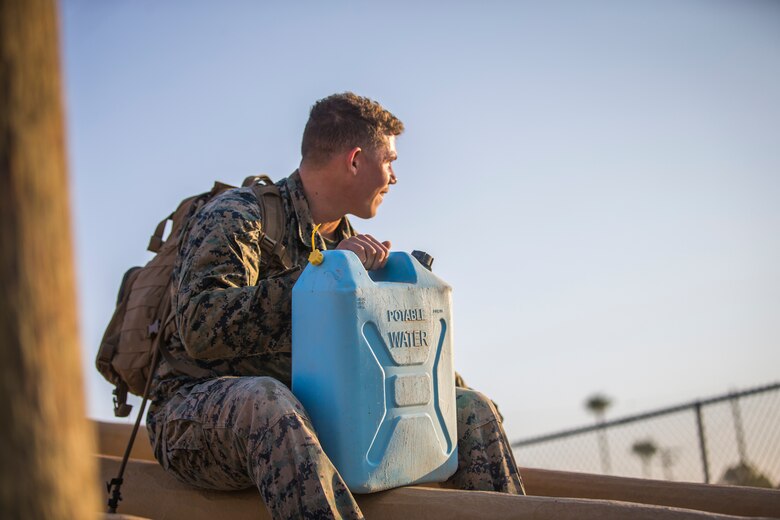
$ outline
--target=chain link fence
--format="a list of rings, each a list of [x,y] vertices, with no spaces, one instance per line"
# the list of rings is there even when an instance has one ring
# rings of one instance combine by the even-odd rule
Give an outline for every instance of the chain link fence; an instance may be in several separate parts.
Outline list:
[[[757,388],[614,420],[598,422],[594,425],[516,441],[511,444],[521,466],[622,476],[682,481],[733,484],[780,488],[780,382]]]

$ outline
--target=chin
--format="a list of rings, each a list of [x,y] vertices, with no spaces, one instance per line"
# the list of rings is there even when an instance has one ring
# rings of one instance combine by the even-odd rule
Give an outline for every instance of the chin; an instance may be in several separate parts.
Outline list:
[[[356,211],[351,214],[362,219],[370,219],[377,215],[377,210],[376,206],[371,208],[364,209]]]

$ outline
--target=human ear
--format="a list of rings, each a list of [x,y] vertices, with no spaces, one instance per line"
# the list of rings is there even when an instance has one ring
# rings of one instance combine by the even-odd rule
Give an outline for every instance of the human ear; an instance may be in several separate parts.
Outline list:
[[[362,149],[359,147],[354,147],[349,151],[347,155],[349,167],[353,174],[356,174],[359,162],[362,158]]]

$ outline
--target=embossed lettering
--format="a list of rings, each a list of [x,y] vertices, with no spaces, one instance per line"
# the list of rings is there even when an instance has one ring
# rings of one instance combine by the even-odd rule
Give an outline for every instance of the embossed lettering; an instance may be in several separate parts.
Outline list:
[[[423,309],[420,308],[416,309],[403,309],[387,310],[387,321],[392,322],[421,321],[425,320]]]
[[[427,332],[420,330],[413,330],[411,331],[403,331],[389,332],[388,335],[389,343],[391,348],[403,348],[428,346],[427,337]]]

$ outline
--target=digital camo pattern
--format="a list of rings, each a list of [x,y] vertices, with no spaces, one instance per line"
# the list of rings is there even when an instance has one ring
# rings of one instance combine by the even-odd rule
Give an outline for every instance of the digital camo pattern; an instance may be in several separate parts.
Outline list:
[[[480,393],[470,389],[456,388],[458,443],[458,470],[444,485],[455,489],[493,491],[514,494],[525,494],[523,483],[496,409],[492,401]]]
[[[147,425],[157,459],[165,469],[186,483],[209,489],[243,489],[256,485],[273,519],[300,519],[363,518],[358,505],[322,449],[304,409],[287,387],[274,379],[266,377],[222,377],[196,385],[188,392],[180,391],[154,414],[149,416]]]
[[[168,352],[181,363],[204,369],[216,376],[271,376],[290,386],[291,356],[291,304],[292,288],[301,271],[282,272],[280,267],[268,264],[261,254],[259,243],[262,227],[259,204],[251,188],[241,188],[228,191],[214,198],[194,215],[185,231],[173,276],[172,305],[176,313],[176,330],[167,345]],[[314,226],[299,175],[296,171],[288,178],[278,182],[286,218],[285,232],[281,243],[286,247],[291,262],[302,269],[307,265],[311,244],[311,234]],[[169,397],[181,386],[198,382],[189,375],[178,372],[163,360],[156,374],[154,401],[161,401]],[[337,232],[341,239],[355,234],[346,217]],[[325,249],[325,245],[318,233],[318,248]]]
[[[291,290],[300,272],[282,272],[262,260],[259,244],[261,226],[258,202],[250,188],[231,190],[210,201],[192,219],[174,270],[172,303],[177,314],[177,329],[166,349],[177,360],[208,370],[214,378],[196,379],[177,371],[163,360],[155,376],[155,391],[146,424],[158,461],[170,472],[189,484],[215,489],[238,489],[256,485],[274,518],[363,518],[356,503],[324,452],[302,407],[289,390],[291,363]],[[476,392],[458,388],[459,469],[446,485],[457,488],[523,493],[522,483],[493,403]],[[293,264],[306,267],[313,224],[298,172],[279,182],[287,221],[283,243]],[[355,234],[346,218],[339,229],[341,239]],[[318,248],[326,248],[318,234]]]
[[[363,518],[359,507],[321,447],[306,412],[286,386],[269,377],[222,377],[199,384],[188,391],[181,390],[154,414],[149,416],[147,425],[157,459],[165,469],[186,483],[209,489],[241,489],[257,486],[266,505],[274,519],[299,518],[327,519],[334,518]],[[459,466],[457,471],[443,486],[452,488],[524,494],[523,485],[506,438],[491,401],[476,391],[457,388]]]

